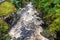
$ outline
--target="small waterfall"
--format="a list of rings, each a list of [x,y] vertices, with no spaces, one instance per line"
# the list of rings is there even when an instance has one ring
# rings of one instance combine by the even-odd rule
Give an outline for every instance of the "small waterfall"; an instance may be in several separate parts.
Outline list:
[[[44,23],[41,18],[36,15],[40,15],[39,14],[33,6],[31,2],[28,4],[27,4],[25,8],[23,8],[16,13],[20,16],[20,18],[17,22],[17,24],[13,26],[11,30],[10,29],[9,33],[11,37],[11,40],[48,40],[48,39],[44,37],[39,33],[43,31],[43,28],[40,26]]]

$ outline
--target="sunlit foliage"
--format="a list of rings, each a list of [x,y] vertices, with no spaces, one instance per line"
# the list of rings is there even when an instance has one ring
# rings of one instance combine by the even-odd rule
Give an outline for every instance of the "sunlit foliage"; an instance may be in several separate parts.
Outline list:
[[[16,11],[16,9],[12,3],[6,1],[0,4],[0,16],[6,16]]]

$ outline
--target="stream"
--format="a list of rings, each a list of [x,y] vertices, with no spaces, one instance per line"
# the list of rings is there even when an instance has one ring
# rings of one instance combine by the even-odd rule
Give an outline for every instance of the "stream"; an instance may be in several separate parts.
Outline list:
[[[20,16],[20,17],[18,21],[17,20],[17,24],[13,26],[9,32],[10,37],[11,35],[11,40],[50,40],[46,38],[40,34],[43,30],[42,26],[40,26],[44,23],[40,17],[38,17],[39,14],[33,6],[31,2],[30,3],[26,5],[27,6],[23,8],[16,13]]]

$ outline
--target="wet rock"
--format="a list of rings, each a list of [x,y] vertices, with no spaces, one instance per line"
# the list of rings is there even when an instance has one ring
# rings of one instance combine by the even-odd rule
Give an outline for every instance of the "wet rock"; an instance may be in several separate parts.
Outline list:
[[[42,39],[40,35],[37,35],[36,38],[36,40],[41,40]]]
[[[0,0],[0,3],[4,1],[6,0]]]
[[[16,23],[19,18],[18,14],[14,13],[13,13],[7,17],[4,18],[5,21],[11,26],[13,26],[15,23],[16,25]]]
[[[41,36],[42,35],[50,40],[54,40],[55,37],[56,39],[56,34],[54,33],[47,32],[49,33],[45,32],[41,32]]]

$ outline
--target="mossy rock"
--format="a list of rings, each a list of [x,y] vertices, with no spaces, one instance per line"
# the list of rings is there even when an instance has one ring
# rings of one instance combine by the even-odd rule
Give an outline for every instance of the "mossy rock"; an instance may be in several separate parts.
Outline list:
[[[6,16],[16,11],[16,9],[12,3],[6,1],[0,4],[0,16]]]

